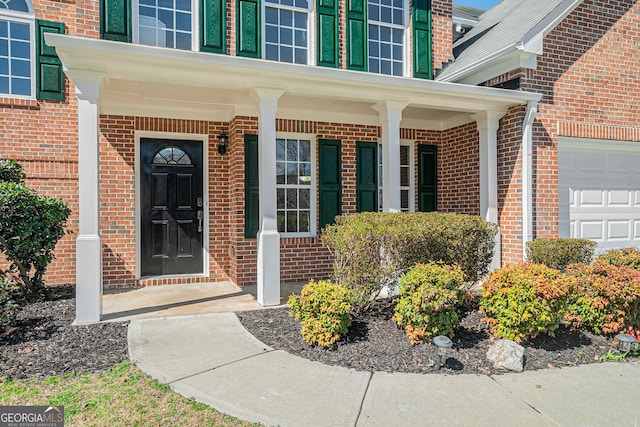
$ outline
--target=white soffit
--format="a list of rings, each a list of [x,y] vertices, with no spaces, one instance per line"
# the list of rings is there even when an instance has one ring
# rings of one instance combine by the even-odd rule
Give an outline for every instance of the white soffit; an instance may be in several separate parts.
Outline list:
[[[231,56],[177,50],[47,33],[47,43],[55,47],[69,77],[80,87],[86,75],[104,77],[101,92],[101,108],[103,113],[163,115],[169,108],[172,117],[228,120],[233,116],[255,112],[255,100],[252,95],[254,88],[271,88],[284,90],[285,94],[279,103],[279,115],[288,112],[287,117],[293,118],[348,122],[377,124],[377,113],[369,108],[379,101],[400,101],[409,103],[403,124],[419,122],[430,129],[439,129],[469,122],[468,114],[488,110],[504,110],[511,106],[539,99],[539,94],[368,73],[282,63]]]

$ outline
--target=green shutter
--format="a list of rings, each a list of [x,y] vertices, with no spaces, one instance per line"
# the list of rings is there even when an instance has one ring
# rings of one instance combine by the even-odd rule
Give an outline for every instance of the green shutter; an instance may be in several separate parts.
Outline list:
[[[437,211],[437,147],[433,145],[418,145],[418,210],[424,212]]]
[[[63,102],[65,99],[65,82],[63,68],[62,64],[56,53],[55,48],[46,44],[43,34],[50,33],[64,34],[64,23],[36,20],[36,95],[37,99],[58,101]]]
[[[204,52],[219,53],[226,53],[226,0],[200,0],[200,6],[201,10],[200,17],[200,50]]]
[[[341,160],[341,142],[337,140],[320,139],[319,142],[319,228],[323,229],[326,225],[334,223],[335,217],[342,214],[342,188],[341,177],[342,173]]]
[[[244,140],[245,158],[245,238],[256,238],[259,227],[259,183],[258,160],[258,139],[257,135],[253,135],[245,134]]]
[[[347,15],[346,13],[347,24],[346,34],[347,40],[347,68],[352,70],[367,71],[367,21],[366,14],[367,0],[347,0]]]
[[[255,0],[238,0],[236,12],[237,18],[237,55],[241,56],[257,58],[261,58],[261,29],[260,10],[261,6],[259,1]]]
[[[377,160],[378,144],[375,142],[364,142],[358,141],[356,147],[356,206],[357,212],[363,212],[368,211],[373,212],[378,211],[378,176],[377,178],[378,164]]]
[[[100,0],[100,35],[102,39],[115,41],[132,42],[131,5],[131,0]]]
[[[338,55],[338,10],[339,0],[317,0],[317,5],[316,9],[317,21],[316,26],[318,33],[317,38],[317,65],[321,66],[337,68],[339,64]]]
[[[431,7],[431,0],[413,0],[412,13],[412,20],[413,32],[412,36],[413,42],[413,57],[414,77],[428,79],[432,79],[432,37],[431,24],[432,20]]]

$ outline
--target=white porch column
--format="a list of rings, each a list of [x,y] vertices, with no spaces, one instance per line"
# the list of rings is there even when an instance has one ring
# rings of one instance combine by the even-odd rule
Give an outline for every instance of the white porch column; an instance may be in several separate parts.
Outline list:
[[[88,75],[86,79],[76,82],[76,94],[78,98],[78,177],[79,199],[79,229],[76,241],[76,316],[75,323],[100,322],[102,311],[102,252],[99,225],[99,114],[98,104],[102,75]]]
[[[485,220],[499,225],[498,216],[498,191],[497,168],[497,133],[500,118],[504,116],[505,111],[485,111],[471,116],[477,122],[477,126],[479,133],[479,149],[480,163],[479,167],[480,175],[480,214]],[[495,270],[501,266],[501,254],[500,231],[497,232],[493,259],[489,270]]]
[[[280,301],[280,236],[277,229],[276,190],[276,115],[278,99],[285,91],[272,89],[256,88],[255,93],[258,102],[259,118],[258,152],[259,162],[259,207],[260,229],[257,236],[258,246],[257,271],[257,301],[264,306],[278,305]]]
[[[382,162],[383,176],[381,177],[383,186],[383,212],[398,212],[401,210],[400,187],[400,123],[402,119],[402,112],[408,104],[403,102],[393,101],[384,101],[371,107],[378,112],[381,126]]]

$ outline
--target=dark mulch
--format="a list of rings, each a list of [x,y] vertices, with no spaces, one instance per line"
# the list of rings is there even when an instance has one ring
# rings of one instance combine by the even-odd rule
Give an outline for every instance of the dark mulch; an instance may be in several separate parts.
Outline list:
[[[7,327],[0,327],[0,376],[9,379],[37,378],[82,372],[104,372],[110,366],[129,360],[127,345],[127,323],[106,323],[78,326],[71,325],[75,317],[75,302],[73,285],[53,288],[58,296],[27,304],[21,310],[16,321]]]
[[[308,345],[301,337],[299,324],[290,316],[287,308],[282,308],[238,313],[239,318],[247,330],[263,342],[274,348],[315,361],[365,371],[460,374],[494,374],[504,372],[495,369],[485,356],[492,340],[477,308],[477,302],[468,304],[460,313],[461,321],[453,339],[453,347],[449,352],[440,371],[435,370],[437,354],[434,344],[428,343],[412,346],[408,337],[392,322],[393,306],[389,301],[379,302],[373,312],[353,321],[348,335],[329,348]],[[599,358],[611,348],[611,340],[601,336],[571,330],[562,325],[553,337],[542,335],[524,344],[525,350],[525,370],[556,368],[598,362]]]

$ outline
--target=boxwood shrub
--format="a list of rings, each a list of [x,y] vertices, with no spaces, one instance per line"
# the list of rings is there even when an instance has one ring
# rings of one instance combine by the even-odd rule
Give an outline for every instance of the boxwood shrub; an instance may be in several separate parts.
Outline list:
[[[462,302],[464,293],[460,289],[464,282],[464,274],[458,266],[443,265],[431,262],[427,264],[418,264],[400,278],[400,295],[394,311],[393,319],[397,325],[404,329],[411,339],[411,343],[415,344],[423,342],[425,338],[430,338],[439,335],[453,336],[453,330],[458,321],[456,306]]]
[[[596,242],[587,239],[569,238],[540,238],[527,243],[527,251],[528,261],[532,263],[544,264],[548,267],[560,270],[565,271],[568,265],[575,263],[589,264],[593,258]]]
[[[350,288],[354,294],[353,308],[355,312],[367,310],[385,286],[396,286],[401,275],[417,264],[432,261],[440,261],[446,264],[460,266],[467,280],[474,281],[487,272],[493,255],[497,225],[484,221],[481,217],[460,214],[424,213],[382,213],[374,212],[337,217],[336,224],[324,228],[321,239],[328,246],[335,258],[333,280]]]

